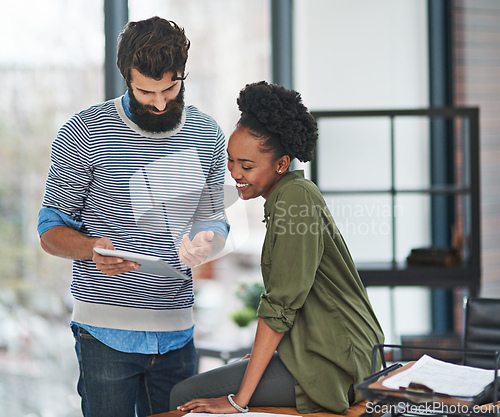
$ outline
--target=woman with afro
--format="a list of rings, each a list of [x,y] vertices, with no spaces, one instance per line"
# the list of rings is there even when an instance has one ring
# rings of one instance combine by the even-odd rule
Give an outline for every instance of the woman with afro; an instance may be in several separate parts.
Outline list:
[[[289,171],[291,160],[308,161],[312,159],[317,139],[317,126],[297,92],[264,82],[247,85],[241,92],[238,101],[241,117],[228,143],[228,166],[241,198],[245,200],[261,196],[265,198],[264,215],[267,228],[261,259],[261,267],[265,290],[259,306],[256,336],[250,357],[188,379],[176,385],[171,393],[171,406],[183,411],[221,413],[246,412],[249,406],[295,406],[299,413],[310,413],[326,409],[343,414],[349,406],[361,400],[360,393],[353,387],[370,374],[371,354],[374,344],[383,343],[384,337],[347,247],[317,186],[305,178],[302,171]]]

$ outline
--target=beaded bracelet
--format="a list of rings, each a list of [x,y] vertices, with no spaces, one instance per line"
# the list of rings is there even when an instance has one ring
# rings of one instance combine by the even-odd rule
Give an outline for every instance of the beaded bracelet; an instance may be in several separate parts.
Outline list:
[[[243,413],[245,413],[249,411],[249,409],[247,405],[245,408],[240,407],[237,403],[236,405],[235,401],[231,398],[235,395],[233,394],[229,394],[228,397],[228,399],[230,403],[234,408]]]

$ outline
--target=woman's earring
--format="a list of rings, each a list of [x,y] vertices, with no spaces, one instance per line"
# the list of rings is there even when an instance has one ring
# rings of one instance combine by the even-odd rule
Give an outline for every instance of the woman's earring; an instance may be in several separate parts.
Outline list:
[[[282,171],[280,170],[278,170],[278,172],[280,175]]]

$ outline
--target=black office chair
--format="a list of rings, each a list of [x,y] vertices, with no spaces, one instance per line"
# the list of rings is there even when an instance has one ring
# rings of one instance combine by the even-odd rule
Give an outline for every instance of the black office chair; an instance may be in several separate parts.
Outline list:
[[[486,350],[492,353],[487,355],[464,352],[464,365],[490,369],[495,369],[495,352],[500,351],[500,299],[484,298],[469,298],[466,303],[465,310],[464,348],[466,351],[471,350]]]

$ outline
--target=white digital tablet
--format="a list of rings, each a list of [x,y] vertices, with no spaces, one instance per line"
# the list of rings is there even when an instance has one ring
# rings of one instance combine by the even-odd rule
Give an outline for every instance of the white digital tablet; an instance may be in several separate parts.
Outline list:
[[[170,277],[180,278],[186,280],[192,279],[189,276],[181,272],[160,258],[155,256],[145,255],[125,251],[111,250],[97,247],[93,249],[98,253],[104,256],[109,256],[121,258],[128,261],[132,261],[141,265],[137,270],[142,272]]]

